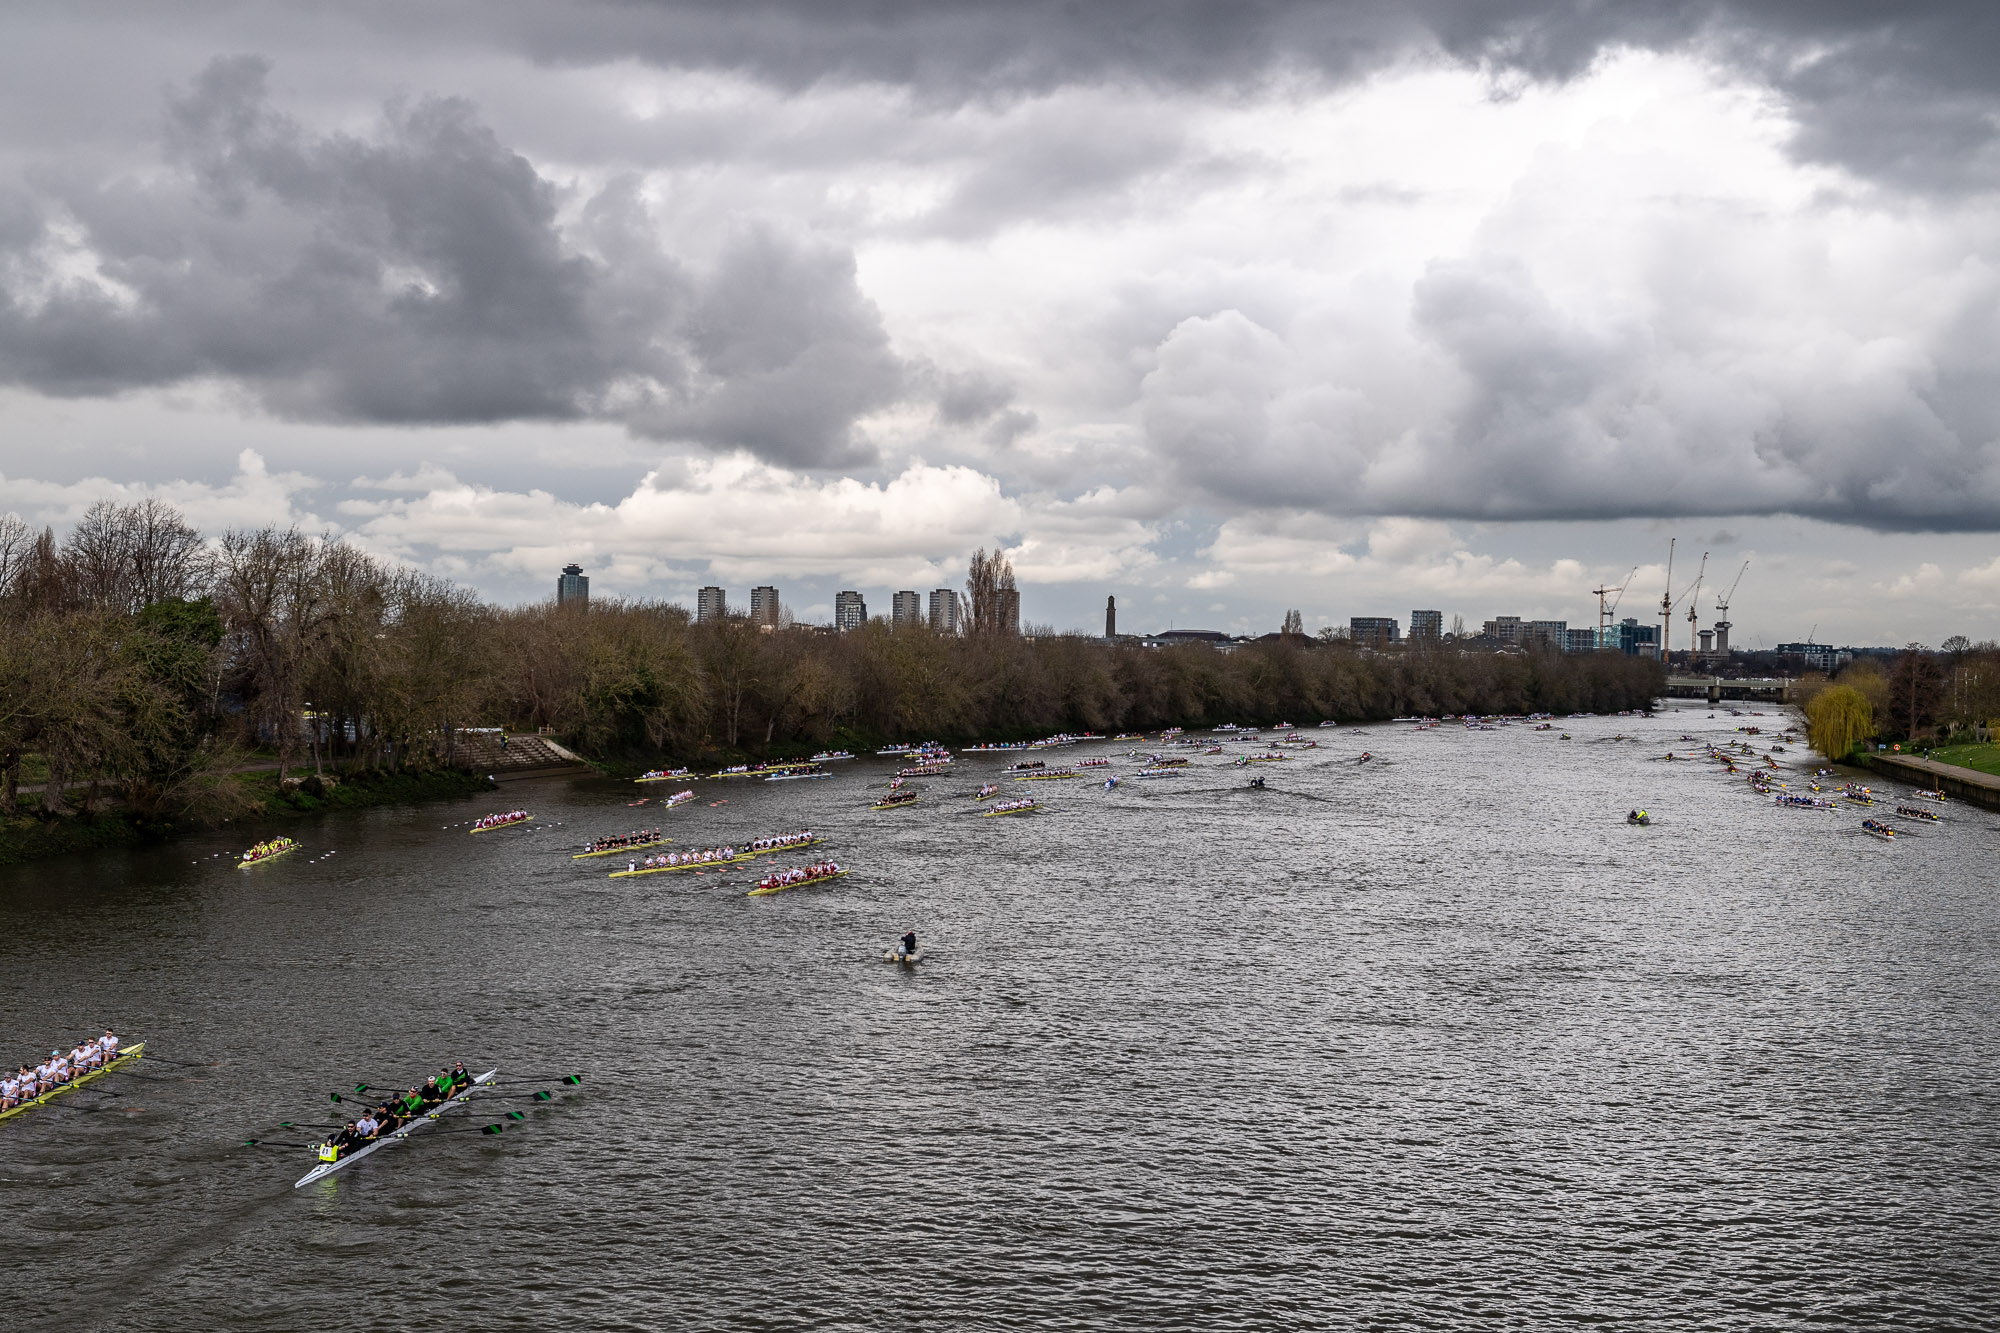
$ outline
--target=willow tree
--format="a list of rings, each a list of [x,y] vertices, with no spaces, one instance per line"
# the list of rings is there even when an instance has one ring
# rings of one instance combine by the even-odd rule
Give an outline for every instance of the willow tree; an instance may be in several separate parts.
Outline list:
[[[1841,760],[1875,735],[1873,705],[1862,692],[1848,685],[1834,685],[1817,694],[1806,708],[1808,739],[1813,748],[1831,760]]]

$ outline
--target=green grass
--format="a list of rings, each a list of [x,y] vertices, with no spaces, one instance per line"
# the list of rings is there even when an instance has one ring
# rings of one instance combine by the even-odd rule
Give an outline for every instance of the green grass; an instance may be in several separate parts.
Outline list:
[[[1928,756],[1921,750],[1906,749],[1904,753],[1913,757],[1928,757],[1942,763],[1963,767],[1994,776],[2000,776],[2000,744],[1968,744],[1940,747],[1929,752]]]

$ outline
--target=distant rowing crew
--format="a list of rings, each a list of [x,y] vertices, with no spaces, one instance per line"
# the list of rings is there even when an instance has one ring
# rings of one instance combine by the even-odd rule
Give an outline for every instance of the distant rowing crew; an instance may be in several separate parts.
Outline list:
[[[996,803],[985,812],[988,816],[992,816],[1031,811],[1039,808],[1039,803],[1032,798]]]
[[[656,828],[600,838],[584,844],[578,857],[590,857],[628,848],[655,845],[665,841],[660,830]]]
[[[9,1110],[99,1069],[118,1057],[118,1040],[108,1028],[102,1037],[86,1039],[67,1052],[52,1049],[48,1059],[32,1067],[23,1063],[15,1073],[0,1075],[0,1111]]]
[[[523,809],[500,814],[488,815],[474,822],[471,831],[475,833],[527,821],[533,817]]]
[[[828,860],[804,867],[774,872],[759,881],[751,896],[757,896],[788,888],[798,887],[815,882],[839,877],[847,872],[838,863]]]
[[[345,1125],[317,1149],[321,1162],[332,1162],[415,1119],[472,1086],[474,1080],[461,1062],[444,1068],[420,1087],[411,1087],[405,1094],[390,1097]]]
[[[812,844],[818,840],[809,828],[792,834],[755,839],[743,845],[729,844],[684,852],[667,853],[632,861],[625,872],[614,872],[614,876],[646,873],[652,871],[687,869],[726,865],[743,858]]]

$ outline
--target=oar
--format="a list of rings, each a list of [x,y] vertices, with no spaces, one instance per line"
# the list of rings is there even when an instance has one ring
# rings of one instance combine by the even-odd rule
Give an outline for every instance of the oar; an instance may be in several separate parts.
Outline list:
[[[275,1147],[289,1149],[311,1149],[320,1145],[309,1143],[281,1143],[267,1140],[252,1139],[243,1141],[242,1147]]]

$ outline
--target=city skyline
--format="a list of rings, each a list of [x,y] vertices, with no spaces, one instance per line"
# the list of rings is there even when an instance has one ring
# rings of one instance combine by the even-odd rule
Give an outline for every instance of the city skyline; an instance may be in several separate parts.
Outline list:
[[[1057,6],[1018,22],[979,2],[922,19],[891,4],[877,22],[787,1],[739,14],[580,2],[555,36],[517,11],[427,15],[420,43],[388,11],[272,6],[258,24],[123,3],[18,16],[0,60],[8,228],[0,230],[0,508],[63,532],[93,500],[165,499],[205,529],[293,523],[516,604],[547,596],[547,569],[574,558],[593,569],[593,595],[691,600],[701,586],[780,583],[808,616],[853,584],[891,592],[956,584],[972,550],[998,545],[1020,573],[1032,622],[1092,628],[1112,587],[1130,617],[1251,632],[1300,606],[1311,628],[1418,607],[1580,622],[1636,566],[1633,596],[1658,601],[1670,537],[1687,563],[1752,564],[1733,611],[1734,643],[1935,641],[2000,633],[2000,471],[1989,464],[2000,383],[1983,354],[2000,220],[1990,210],[2000,79],[1928,12],[1610,5],[1329,11],[1278,3],[1218,28],[1185,7],[1135,9],[1107,29]]]

